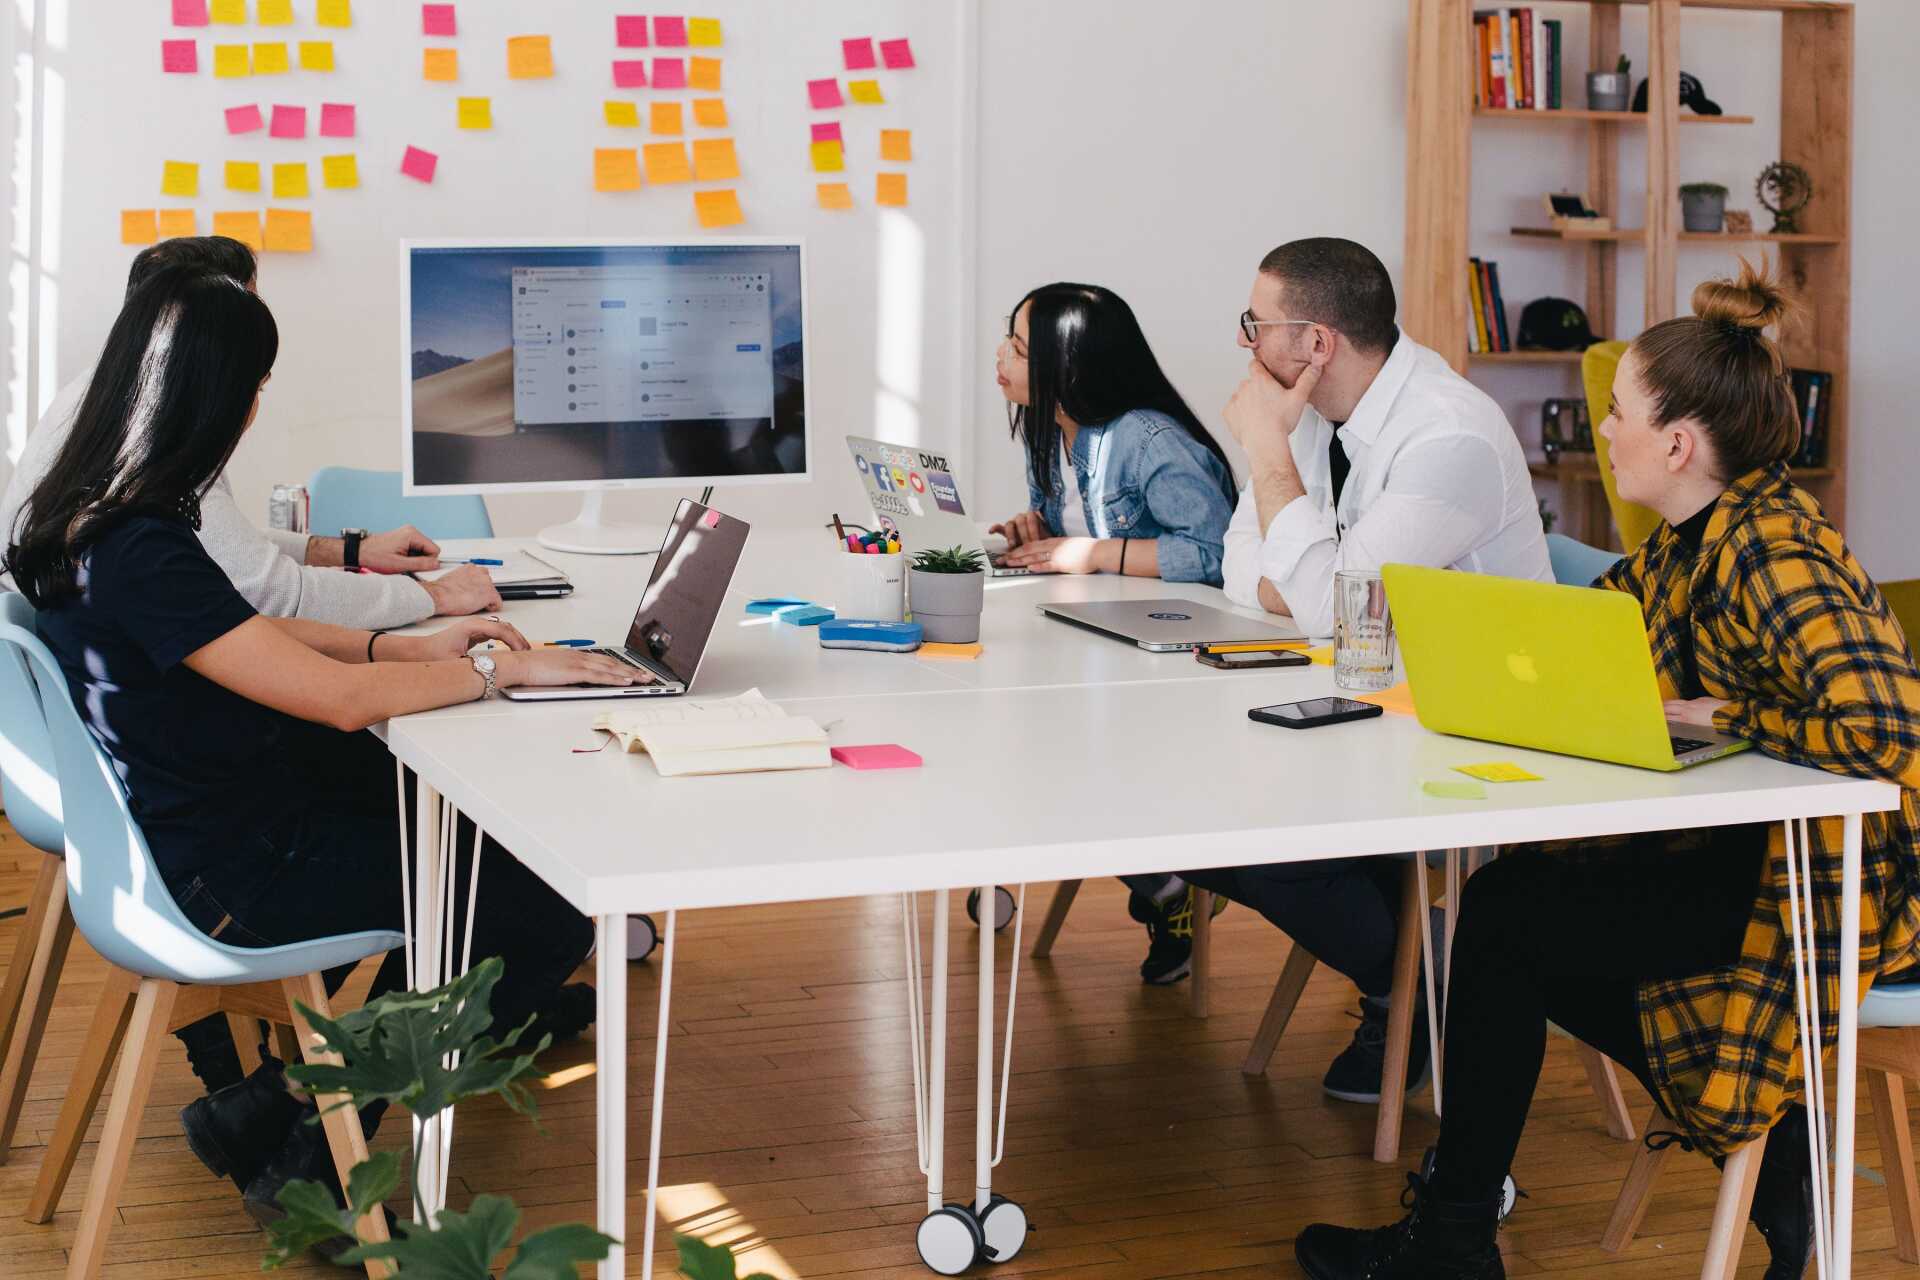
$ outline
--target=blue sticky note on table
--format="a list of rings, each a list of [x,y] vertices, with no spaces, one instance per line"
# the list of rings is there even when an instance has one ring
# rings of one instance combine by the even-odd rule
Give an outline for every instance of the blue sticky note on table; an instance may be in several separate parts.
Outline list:
[[[835,617],[835,611],[827,607],[809,604],[800,604],[779,608],[773,611],[773,617],[776,622],[794,626],[812,626]]]
[[[810,601],[800,599],[775,597],[755,599],[746,604],[746,612],[750,614],[770,615],[784,608],[808,605]]]

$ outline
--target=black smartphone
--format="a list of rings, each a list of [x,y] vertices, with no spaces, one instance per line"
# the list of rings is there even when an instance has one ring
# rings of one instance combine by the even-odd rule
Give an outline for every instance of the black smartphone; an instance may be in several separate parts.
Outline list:
[[[1214,652],[1200,649],[1195,651],[1196,660],[1201,664],[1220,669],[1234,670],[1306,666],[1311,665],[1311,659],[1299,651],[1245,650]]]
[[[1326,697],[1251,709],[1248,713],[1250,719],[1258,722],[1296,729],[1301,729],[1375,717],[1384,713],[1381,706],[1341,697]]]

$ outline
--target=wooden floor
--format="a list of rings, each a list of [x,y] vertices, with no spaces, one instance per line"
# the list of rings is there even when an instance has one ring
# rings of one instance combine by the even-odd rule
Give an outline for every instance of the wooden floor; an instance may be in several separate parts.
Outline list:
[[[1353,989],[1320,969],[1265,1078],[1244,1079],[1237,1068],[1285,954],[1286,941],[1252,914],[1233,908],[1218,923],[1213,1016],[1190,1018],[1185,988],[1143,989],[1135,972],[1145,944],[1117,885],[1087,885],[1050,960],[1023,965],[1006,1158],[993,1183],[1025,1206],[1036,1229],[1024,1254],[990,1274],[1141,1280],[1151,1277],[1292,1277],[1294,1234],[1314,1219],[1372,1225],[1395,1218],[1406,1171],[1435,1134],[1428,1091],[1413,1106],[1400,1166],[1370,1160],[1373,1109],[1325,1100],[1317,1082],[1352,1030]],[[742,1266],[781,1277],[921,1277],[912,1232],[924,1209],[924,1182],[917,1177],[898,901],[867,899],[692,914],[682,919],[669,1074],[659,1273],[670,1275],[672,1228],[733,1245]],[[1632,1150],[1606,1136],[1576,1057],[1556,1039],[1514,1174],[1527,1194],[1502,1236],[1509,1274],[1617,1278],[1697,1275],[1717,1176],[1704,1158],[1675,1160],[1631,1251],[1609,1257],[1596,1244]],[[188,1151],[176,1115],[198,1090],[172,1041],[146,1114],[104,1274],[119,1280],[257,1276],[261,1246],[230,1184],[209,1176]],[[480,1191],[512,1194],[533,1226],[593,1218],[594,1050],[590,1039],[549,1052],[552,1087],[540,1092],[543,1132],[499,1106],[463,1109],[453,1163],[455,1208]],[[62,1273],[94,1151],[87,1146],[55,1222],[33,1227],[20,1219],[100,982],[102,964],[76,940],[15,1145],[0,1173],[0,1276],[25,1279]],[[631,974],[630,1274],[638,1275],[657,968],[641,964]],[[953,1054],[947,1188],[962,1195],[972,1182],[972,1035]],[[1913,1274],[1893,1257],[1890,1221],[1876,1174],[1858,1181],[1857,1276]],[[975,1007],[970,926],[957,914],[954,1025],[970,1029]],[[0,837],[0,910],[23,902],[32,866],[9,831]],[[1749,1231],[1743,1276],[1763,1271],[1765,1245]],[[1861,1165],[1878,1167],[1872,1124],[1862,1121]],[[1026,908],[1036,928],[1052,886],[1037,885]],[[0,920],[0,962],[10,953],[19,917]],[[378,1145],[402,1142],[406,1125],[390,1118]],[[283,1275],[342,1275],[304,1262]],[[1012,930],[999,939],[1003,991]]]

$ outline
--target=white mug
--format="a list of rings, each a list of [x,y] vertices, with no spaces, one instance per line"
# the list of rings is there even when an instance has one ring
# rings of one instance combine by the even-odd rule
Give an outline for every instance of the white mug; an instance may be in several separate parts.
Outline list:
[[[861,554],[848,552],[838,556],[842,581],[836,611],[839,618],[896,622],[904,619],[906,569],[908,557],[904,553],[888,554]]]

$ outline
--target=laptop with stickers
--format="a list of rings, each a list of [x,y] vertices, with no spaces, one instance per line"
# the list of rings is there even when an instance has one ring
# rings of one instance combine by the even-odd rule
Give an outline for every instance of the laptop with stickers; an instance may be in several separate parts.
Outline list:
[[[846,439],[856,470],[881,528],[898,533],[909,552],[958,546],[989,552],[981,526],[970,517],[964,505],[953,470],[944,455],[914,447],[848,435]],[[1032,571],[1003,564],[1004,554],[987,555],[994,577],[1025,576]]]

